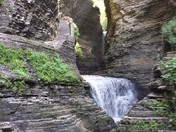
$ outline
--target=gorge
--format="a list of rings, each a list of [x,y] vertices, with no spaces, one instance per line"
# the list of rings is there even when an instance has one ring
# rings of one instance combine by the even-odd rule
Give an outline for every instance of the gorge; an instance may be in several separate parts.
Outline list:
[[[172,58],[176,55],[174,46],[169,46],[168,36],[162,32],[162,27],[176,16],[175,0],[104,0],[106,8],[107,19],[107,31],[106,36],[103,32],[99,16],[100,12],[98,8],[93,6],[92,1],[86,0],[0,0],[0,131],[5,132],[125,132],[152,132],[156,131],[161,132],[168,132],[176,130],[175,103],[175,82],[168,80],[167,71],[166,67],[176,63]],[[76,41],[79,41],[81,52],[85,56],[79,57],[75,50]],[[79,38],[75,41],[73,21],[79,29]],[[175,27],[174,23],[171,31],[175,38]],[[90,76],[81,76],[81,74],[93,74]],[[174,70],[171,79],[175,78]]]

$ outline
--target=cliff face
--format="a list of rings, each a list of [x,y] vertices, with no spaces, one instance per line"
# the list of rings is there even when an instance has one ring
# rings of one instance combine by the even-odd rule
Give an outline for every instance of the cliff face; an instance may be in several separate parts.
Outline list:
[[[83,1],[84,0],[61,0],[60,3],[61,10],[63,14],[63,15],[70,16],[76,24],[78,26],[80,34],[79,39],[78,41],[81,46],[81,50],[82,49],[84,54],[84,58],[82,60],[78,55],[77,62],[77,63],[79,70],[84,72],[94,70],[98,68],[99,66],[99,62],[101,61],[102,57],[102,34],[102,28],[100,24],[99,15],[99,11],[98,9],[93,7],[93,3],[91,1],[87,0]]]
[[[59,13],[59,5],[57,0],[11,0],[5,0],[3,4],[0,7],[0,49],[4,54],[0,53],[0,127],[0,131],[11,131],[52,132],[64,132],[101,131],[105,130],[109,131],[113,128],[110,126],[116,126],[111,118],[106,115],[95,103],[92,98],[90,98],[88,91],[85,90],[82,84],[75,84],[61,83],[60,81],[47,83],[40,80],[39,74],[37,73],[39,65],[35,67],[34,66],[37,62],[33,66],[27,53],[31,52],[38,56],[39,55],[44,56],[36,60],[39,61],[47,59],[49,55],[51,58],[47,61],[56,61],[60,56],[63,60],[57,61],[56,67],[63,69],[59,72],[63,75],[69,69],[63,70],[67,66],[76,71],[77,71],[76,62],[76,58],[74,48],[75,42],[73,34],[72,23],[65,19],[60,18]],[[15,59],[14,63],[21,65],[20,68],[26,72],[30,76],[24,77],[20,77],[12,68],[12,64],[11,59],[13,59],[13,54]],[[49,69],[53,71],[51,77],[55,77],[55,71],[50,68],[54,66],[51,62],[46,69],[40,69],[45,75]],[[59,54],[55,59],[51,57]],[[60,62],[64,62],[64,65],[60,66]],[[42,66],[47,64],[43,61]],[[76,76],[80,79],[78,72]],[[65,63],[69,64],[70,66],[66,65]],[[17,69],[18,73],[20,69]],[[16,53],[18,53],[16,58]]]
[[[46,1],[48,0],[39,0],[41,1],[35,0],[27,0],[29,1],[21,0],[5,0],[2,5],[0,9],[1,13],[0,19],[1,21],[0,28],[1,26],[0,31],[3,32],[16,35],[23,36],[31,39],[50,40],[54,39],[58,33],[59,25],[59,7],[58,0]]]
[[[108,22],[108,31],[106,39],[107,47],[106,53],[104,59],[104,67],[102,73],[108,75],[113,76],[124,77],[132,79],[137,81],[137,82],[141,88],[147,88],[147,84],[149,83],[152,78],[152,68],[157,62],[161,56],[160,53],[162,50],[162,44],[163,39],[161,33],[160,34],[161,25],[172,18],[172,17],[176,15],[176,10],[173,4],[166,0],[135,0],[131,1],[123,0],[105,0],[107,10]]]

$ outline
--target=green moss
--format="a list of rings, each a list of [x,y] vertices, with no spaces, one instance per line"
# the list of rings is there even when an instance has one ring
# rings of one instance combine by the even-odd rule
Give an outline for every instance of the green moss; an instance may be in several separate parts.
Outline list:
[[[58,54],[53,55],[45,54],[47,53],[38,52],[30,50],[22,51],[24,50],[16,50],[5,47],[1,42],[0,47],[0,64],[3,65],[9,66],[11,72],[17,75],[17,77],[21,80],[26,80],[30,78],[29,74],[26,69],[27,62],[25,61],[26,59],[36,72],[39,81],[41,81],[46,84],[53,83],[63,82],[64,83],[80,83],[80,79],[76,73],[72,70],[70,66],[63,62],[60,58]],[[23,88],[24,83],[20,81],[21,82],[12,82],[2,77],[1,78],[0,83],[5,87],[10,87],[12,90],[17,91],[15,90],[21,91],[20,88],[24,89]],[[14,86],[13,88],[10,86],[12,85]]]
[[[27,50],[26,53],[27,58],[29,62],[36,72],[38,76],[39,80],[47,84],[50,83],[64,82],[65,83],[79,83],[80,81],[80,80],[74,71],[71,70],[70,66],[62,62],[62,61],[58,55],[54,56],[49,55],[44,53],[32,51],[33,50]]]
[[[28,79],[29,77],[29,75],[27,71],[26,70],[26,62],[24,60],[24,55],[22,50],[14,50],[6,47],[5,48],[1,42],[0,44],[0,64],[5,65],[10,67],[11,72],[15,73],[19,78]]]

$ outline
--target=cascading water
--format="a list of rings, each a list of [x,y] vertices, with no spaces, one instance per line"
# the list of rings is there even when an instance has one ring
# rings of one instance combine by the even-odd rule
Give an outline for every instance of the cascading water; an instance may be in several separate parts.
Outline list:
[[[88,75],[84,75],[82,76],[91,86],[91,94],[94,99],[99,106],[110,116],[115,120],[113,121],[120,121],[122,117],[126,115],[134,104],[137,102],[137,93],[135,89],[133,84],[128,79],[118,78],[107,77]]]

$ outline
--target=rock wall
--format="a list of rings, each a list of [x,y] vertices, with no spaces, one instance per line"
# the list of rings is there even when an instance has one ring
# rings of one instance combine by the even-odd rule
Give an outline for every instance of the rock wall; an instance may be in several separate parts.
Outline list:
[[[98,107],[94,101],[89,95],[89,91],[86,91],[82,84],[77,85],[59,84],[59,82],[56,84],[45,84],[39,81],[35,69],[32,68],[26,59],[23,59],[26,63],[26,69],[29,73],[29,77],[24,80],[10,71],[10,67],[6,65],[0,64],[0,77],[2,77],[0,81],[0,131],[17,132],[21,131],[40,132],[74,132],[111,131],[116,126],[113,120]],[[23,50],[30,49],[34,51],[39,51],[48,54],[52,54],[59,53],[65,62],[71,65],[74,70],[77,70],[76,63],[76,58],[74,50],[75,41],[73,34],[72,23],[65,19],[61,19],[58,15],[58,6],[56,0],[49,1],[39,0],[18,0],[14,1],[6,0],[0,7],[0,43],[12,49],[19,49]],[[25,83],[25,87],[24,91],[20,93],[16,92],[9,88],[4,87],[3,80],[7,80],[14,83],[18,81],[22,81]]]
[[[0,31],[6,33],[13,34],[26,37],[31,39],[50,40],[54,39],[58,33],[59,25],[59,7],[58,0],[46,1],[48,0],[5,0],[1,6],[0,10],[2,14],[0,17],[1,22],[0,27]]]
[[[176,111],[174,101],[175,97],[174,92],[175,86],[169,82],[167,81],[161,76],[164,72],[163,68],[161,68],[163,63],[169,60],[175,56],[176,52],[166,52],[165,55],[155,67],[154,66],[153,75],[154,79],[153,80],[150,84],[150,93],[147,95],[148,96],[136,104],[128,114],[118,125],[118,130],[121,131],[127,131],[131,132],[136,131],[142,131],[146,132],[151,131],[162,131],[175,132],[176,128],[176,124],[171,122],[175,120],[174,116]],[[148,127],[143,127],[146,126]]]
[[[100,24],[99,15],[99,11],[98,9],[93,7],[93,3],[89,0],[61,0],[60,3],[61,10],[64,15],[69,16],[71,17],[78,27],[79,29],[80,34],[78,42],[79,42],[84,53],[84,59],[82,59],[78,57],[77,60],[77,64],[79,68],[79,70],[84,72],[94,70],[98,68],[99,66],[99,62],[101,61],[102,57],[102,48],[103,50],[102,43],[102,28]]]
[[[110,131],[116,126],[111,118],[106,115],[96,104],[90,97],[85,94],[85,90],[81,86],[77,85],[68,86],[54,85],[46,86],[45,85],[42,89],[38,89],[37,86],[27,90],[21,97],[8,96],[4,95],[0,95],[0,131],[10,131],[8,132],[17,131],[21,131],[42,132],[79,132],[106,131]]]
[[[122,77],[128,78],[137,82],[140,88],[145,88],[147,92],[148,85],[147,84],[151,81],[152,77],[152,69],[153,67],[161,57],[160,53],[162,50],[162,45],[163,41],[161,33],[161,28],[162,24],[169,20],[176,15],[176,9],[173,4],[166,0],[131,0],[133,1],[125,0],[105,0],[108,19],[108,31],[106,41],[107,45],[106,52],[104,59],[104,65],[103,69],[100,73],[111,76]]]

